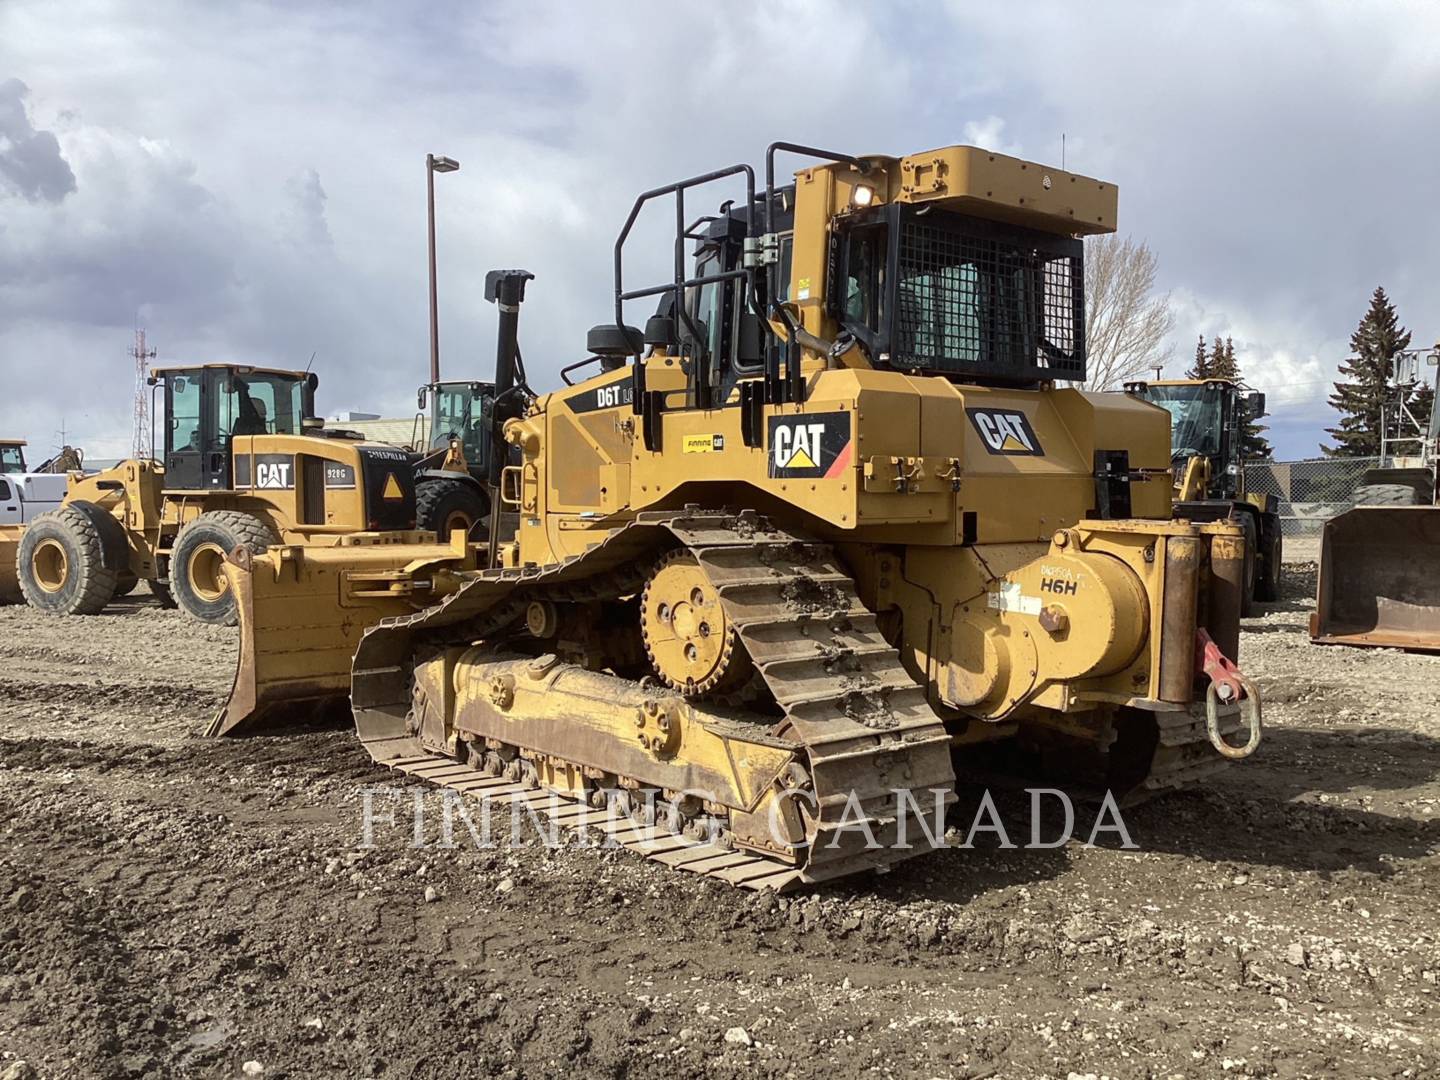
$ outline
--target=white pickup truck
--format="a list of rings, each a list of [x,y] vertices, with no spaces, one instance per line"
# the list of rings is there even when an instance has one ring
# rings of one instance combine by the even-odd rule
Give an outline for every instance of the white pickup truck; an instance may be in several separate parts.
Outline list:
[[[24,456],[24,442],[19,440],[0,439],[0,525],[26,525],[40,514],[58,508],[66,493],[68,481],[66,473],[50,473],[28,472]]]
[[[39,514],[56,509],[60,506],[67,489],[67,477],[63,474],[0,474],[0,525],[19,525],[28,524]]]

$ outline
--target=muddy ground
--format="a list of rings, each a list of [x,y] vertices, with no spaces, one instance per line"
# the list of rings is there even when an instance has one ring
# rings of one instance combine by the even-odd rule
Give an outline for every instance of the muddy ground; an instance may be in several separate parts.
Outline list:
[[[234,631],[199,627],[138,597],[97,618],[56,621],[18,607],[0,615],[0,1075],[682,1076],[1422,1076],[1440,1071],[1440,658],[1311,647],[1304,633],[1314,566],[1290,566],[1284,599],[1247,621],[1242,659],[1267,697],[1268,738],[1258,756],[1208,785],[1125,813],[1138,852],[1072,843],[1056,850],[998,850],[994,839],[792,900],[731,890],[615,851],[456,847],[413,849],[408,785],[374,768],[343,727],[216,742],[199,735],[228,687]],[[375,848],[360,850],[363,788],[396,784],[395,825],[375,828]],[[1017,841],[1030,827],[1025,796],[1002,793],[997,802]],[[967,825],[980,792],[964,789],[956,816]]]

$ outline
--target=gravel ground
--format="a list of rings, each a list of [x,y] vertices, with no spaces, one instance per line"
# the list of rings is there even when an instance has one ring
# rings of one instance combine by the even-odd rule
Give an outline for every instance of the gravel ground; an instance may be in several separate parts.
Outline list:
[[[1258,756],[1208,785],[1125,813],[1137,851],[1074,842],[1053,850],[1003,850],[984,840],[826,891],[787,899],[726,889],[613,850],[441,847],[432,814],[417,850],[406,798],[420,789],[376,770],[343,727],[212,742],[198,735],[228,688],[234,631],[199,627],[138,597],[97,618],[57,621],[19,607],[0,610],[0,1076],[678,1076],[1426,1076],[1440,1071],[1439,833],[1440,829],[1440,658],[1311,647],[1304,634],[1314,566],[1288,566],[1285,598],[1247,621],[1241,659],[1267,697],[1267,739]],[[360,849],[363,789],[395,784],[376,798],[397,815]],[[999,795],[1002,817],[1022,839],[1030,827],[1024,793]],[[967,824],[981,793],[963,788],[956,817]]]

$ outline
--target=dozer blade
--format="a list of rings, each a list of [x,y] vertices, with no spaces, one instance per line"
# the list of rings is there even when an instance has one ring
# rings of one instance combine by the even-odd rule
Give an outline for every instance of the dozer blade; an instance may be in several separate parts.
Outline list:
[[[20,537],[24,526],[0,526],[0,604],[19,603],[24,599],[19,586],[17,561]]]
[[[227,557],[225,572],[237,605],[240,635],[239,652],[231,694],[206,733],[211,736],[232,734],[301,713],[316,712],[349,696],[352,658],[363,633],[387,616],[410,614],[439,600],[447,589],[446,572],[476,568],[474,549],[458,543],[375,543],[320,547],[276,547],[256,556],[241,548]]]
[[[1339,515],[1324,525],[1321,545],[1316,610],[1311,619],[1311,640],[1321,643],[1440,651],[1440,507],[1360,507]]]

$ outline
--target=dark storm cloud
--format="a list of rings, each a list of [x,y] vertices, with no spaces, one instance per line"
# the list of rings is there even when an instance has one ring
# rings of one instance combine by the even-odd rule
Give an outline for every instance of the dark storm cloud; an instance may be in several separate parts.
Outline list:
[[[7,186],[30,201],[58,202],[77,190],[75,176],[62,154],[56,136],[50,131],[34,129],[24,103],[29,88],[17,78],[0,81],[0,185]]]
[[[483,374],[493,357],[494,310],[480,299],[486,269],[520,265],[536,273],[520,327],[533,382],[553,387],[560,367],[579,358],[587,326],[610,319],[611,246],[636,192],[741,160],[755,163],[773,138],[856,152],[902,153],[967,140],[1052,163],[1065,133],[1069,167],[1119,183],[1122,230],[1150,240],[1176,313],[1176,358],[1187,359],[1196,334],[1233,336],[1253,380],[1285,414],[1274,421],[1285,454],[1312,452],[1328,417],[1324,386],[1375,283],[1384,283],[1419,340],[1440,331],[1440,294],[1429,255],[1440,242],[1440,219],[1425,213],[1440,147],[1429,135],[1440,90],[1436,8],[1203,3],[1029,4],[1023,13],[965,3],[870,5],[797,0],[731,9],[638,0],[621,8],[539,0],[413,6],[316,4],[206,5],[160,0],[139,8],[112,0],[0,0],[0,70],[25,77],[0,94],[0,148],[11,154],[17,130],[27,150],[0,175],[0,359],[9,377],[0,424],[24,422],[39,441],[61,423],[90,425],[89,442],[125,443],[129,415],[127,343],[138,319],[166,359],[304,363],[316,350],[323,409],[408,410],[426,369],[424,153],[455,156],[463,168],[437,182],[442,361],[446,375]],[[626,247],[626,282],[651,284],[669,273],[668,208],[656,206]],[[719,187],[694,196],[697,214],[739,191]],[[682,70],[607,58],[684,57]],[[797,66],[792,36],[774,28],[804,28],[807,60]],[[37,175],[32,158],[44,148],[65,170]],[[62,368],[77,389],[59,399],[51,373]]]

